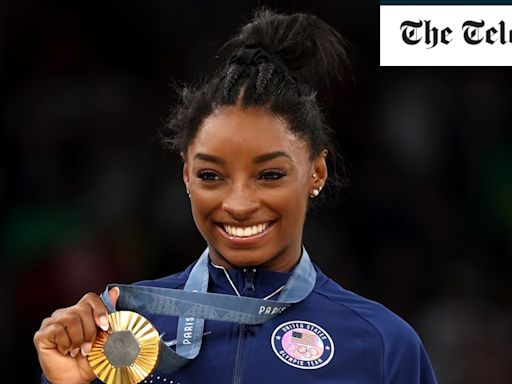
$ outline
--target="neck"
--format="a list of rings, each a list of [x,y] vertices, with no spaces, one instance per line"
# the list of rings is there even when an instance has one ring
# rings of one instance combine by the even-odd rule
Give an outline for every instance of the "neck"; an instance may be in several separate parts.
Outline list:
[[[229,269],[252,268],[261,268],[277,272],[290,272],[298,263],[302,254],[302,248],[301,244],[289,257],[284,251],[277,254],[265,262],[257,265],[238,263],[236,264],[230,261],[229,255],[224,255],[214,248],[209,245],[209,256],[213,264]]]

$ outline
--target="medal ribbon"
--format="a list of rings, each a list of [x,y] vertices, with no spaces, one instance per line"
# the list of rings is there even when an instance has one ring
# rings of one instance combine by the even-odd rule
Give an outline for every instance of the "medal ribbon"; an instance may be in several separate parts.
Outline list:
[[[193,267],[183,290],[157,287],[133,285],[109,284],[101,295],[101,297],[110,313],[116,311],[109,298],[108,291],[114,287],[120,288],[120,295],[117,302],[117,309],[157,315],[179,316],[177,338],[176,351],[167,346],[164,341],[160,341],[161,346],[158,366],[158,370],[165,373],[170,373],[181,367],[195,358],[199,353],[201,346],[205,319],[231,322],[245,324],[261,324],[281,313],[292,305],[305,299],[312,292],[316,279],[316,272],[305,249],[303,249],[301,258],[276,301],[272,301],[248,297],[241,297],[207,292],[209,276],[208,265],[208,247]]]

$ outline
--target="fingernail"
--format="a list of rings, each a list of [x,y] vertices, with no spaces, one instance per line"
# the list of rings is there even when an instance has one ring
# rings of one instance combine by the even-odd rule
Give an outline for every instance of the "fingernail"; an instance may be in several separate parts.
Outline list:
[[[79,348],[77,348],[73,350],[70,353],[71,357],[74,357],[72,358],[76,357],[79,351]]]
[[[108,331],[109,325],[107,317],[103,315],[104,316],[100,316],[99,320],[99,324],[100,328],[104,331]]]
[[[89,353],[92,347],[92,343],[91,342],[87,342],[83,344],[82,345],[80,349],[82,356],[86,357]]]

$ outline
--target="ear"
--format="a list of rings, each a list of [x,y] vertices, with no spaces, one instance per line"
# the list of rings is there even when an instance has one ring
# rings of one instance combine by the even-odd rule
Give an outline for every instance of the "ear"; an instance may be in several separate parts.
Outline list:
[[[317,190],[321,191],[325,184],[328,176],[328,171],[326,159],[328,152],[325,148],[315,159],[312,164],[312,167],[311,190],[317,189]]]
[[[181,154],[183,161],[183,169],[182,173],[183,181],[185,185],[187,193],[188,195],[190,190],[189,187],[189,165],[186,157],[182,152]]]

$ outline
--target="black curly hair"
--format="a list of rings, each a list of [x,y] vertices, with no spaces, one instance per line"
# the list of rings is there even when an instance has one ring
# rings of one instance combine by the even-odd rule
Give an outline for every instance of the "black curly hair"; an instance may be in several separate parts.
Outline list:
[[[184,155],[204,120],[218,109],[236,105],[243,107],[263,108],[286,121],[290,130],[308,143],[312,160],[327,148],[329,173],[328,184],[339,187],[345,184],[345,177],[340,174],[341,157],[337,151],[332,129],[326,124],[324,114],[317,100],[316,87],[338,80],[343,81],[350,77],[350,67],[346,42],[336,30],[314,15],[299,13],[289,15],[279,14],[265,8],[256,11],[253,20],[241,28],[238,34],[225,43],[221,51],[227,58],[214,77],[198,89],[185,87],[180,91],[181,99],[171,112],[163,136],[163,145]]]

